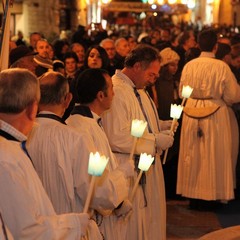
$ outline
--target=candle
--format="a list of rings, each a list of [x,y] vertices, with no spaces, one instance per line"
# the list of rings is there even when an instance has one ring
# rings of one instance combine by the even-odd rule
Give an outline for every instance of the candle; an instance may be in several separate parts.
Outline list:
[[[181,105],[182,106],[183,106],[187,98],[189,98],[192,93],[193,89],[192,87],[191,89],[191,87],[187,85],[188,86],[183,86],[182,91],[182,95],[183,99]]]
[[[185,98],[189,98],[193,90],[193,88],[191,88],[191,87],[187,85],[188,86],[183,86],[182,91],[182,97]]]
[[[146,128],[147,124],[147,122],[146,121],[134,119],[133,121],[132,119],[131,131],[131,135],[135,137],[142,137],[143,134]]]
[[[141,153],[140,158],[138,165],[138,168],[143,171],[147,171],[150,167],[153,161],[154,161],[154,157],[150,156],[152,155],[148,155],[145,153]]]
[[[170,132],[172,132],[174,128],[174,126],[179,118],[180,118],[183,108],[183,106],[181,105],[171,104],[170,115],[171,118],[173,118],[172,124],[171,125]],[[168,152],[168,149],[166,149],[164,154],[163,163],[164,164],[165,164]]]
[[[106,158],[104,155],[100,156],[100,155],[97,151],[94,155],[92,152],[90,154],[88,168],[88,172],[90,175],[97,176],[101,176],[108,162],[109,158]]]
[[[132,201],[134,197],[138,185],[140,180],[143,173],[143,171],[148,171],[148,169],[149,169],[151,165],[154,160],[154,157],[150,156],[152,155],[148,155],[145,153],[141,153],[140,158],[138,165],[139,170],[140,168],[140,173],[138,175],[137,179],[135,183],[132,191],[131,192],[131,196],[130,194],[129,200]]]
[[[181,115],[183,108],[183,106],[174,104],[171,104],[170,115],[171,118],[175,119],[179,119]]]
[[[91,151],[89,158],[88,171],[88,172],[91,176],[92,175],[89,189],[85,204],[84,206],[83,213],[87,213],[89,206],[90,202],[94,187],[95,179],[96,181],[96,176],[101,176],[108,162],[109,158],[106,158],[104,155],[100,156],[100,155],[97,151],[94,155]]]
[[[132,119],[131,130],[131,134],[134,138],[133,144],[132,147],[130,154],[129,160],[131,161],[132,160],[136,145],[137,141],[137,138],[143,137],[142,136],[146,128],[147,124],[147,122],[146,121],[134,119],[133,121]]]

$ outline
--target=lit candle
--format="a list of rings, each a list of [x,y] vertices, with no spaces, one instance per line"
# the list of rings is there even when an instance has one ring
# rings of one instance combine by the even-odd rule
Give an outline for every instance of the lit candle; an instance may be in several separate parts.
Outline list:
[[[191,89],[191,87],[187,85],[188,86],[183,86],[182,91],[182,95],[183,99],[181,105],[182,106],[183,106],[187,98],[189,98],[192,93],[193,89],[192,87]]]
[[[131,134],[134,138],[133,144],[132,147],[130,154],[129,160],[131,161],[132,160],[136,145],[137,141],[137,138],[143,137],[142,136],[146,128],[147,124],[147,122],[146,121],[134,119],[135,120],[132,120],[131,130]]]
[[[109,158],[106,158],[104,155],[100,156],[100,155],[97,151],[95,154],[91,153],[90,154],[88,168],[88,172],[90,175],[97,176],[101,176],[108,162]]]
[[[94,187],[94,184],[97,176],[101,176],[108,162],[109,158],[106,158],[104,155],[100,156],[100,155],[97,151],[94,155],[91,151],[89,158],[88,171],[88,172],[91,176],[92,175],[89,189],[85,204],[84,206],[83,213],[87,213],[89,206],[90,202]]]
[[[172,132],[177,121],[180,117],[183,109],[183,106],[181,105],[171,104],[170,117],[173,118],[172,124],[171,125],[170,132]],[[168,149],[166,149],[164,154],[163,163],[164,164],[165,164],[168,152]]]
[[[131,196],[130,194],[129,200],[132,201],[134,197],[138,185],[140,180],[143,173],[143,171],[148,171],[148,169],[149,169],[151,165],[154,160],[154,157],[150,156],[152,155],[148,155],[145,153],[141,153],[140,158],[138,165],[139,170],[140,168],[140,173],[138,175],[137,179],[135,183],[132,191],[131,192]]]
[[[183,108],[183,106],[174,104],[171,104],[170,115],[171,118],[175,119],[179,119],[181,115]]]
[[[131,131],[131,135],[138,138],[142,137],[143,134],[146,128],[147,124],[147,122],[146,121],[134,119],[133,121],[132,119]]]
[[[138,168],[143,171],[148,171],[148,169],[149,169],[151,165],[154,160],[154,157],[150,156],[152,155],[148,155],[145,153],[141,153],[140,158],[138,165]]]

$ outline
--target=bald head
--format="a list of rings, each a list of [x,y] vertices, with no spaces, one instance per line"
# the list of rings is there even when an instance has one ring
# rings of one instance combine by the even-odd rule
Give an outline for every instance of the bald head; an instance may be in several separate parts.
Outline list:
[[[43,105],[56,105],[61,104],[64,100],[66,96],[69,91],[69,85],[67,80],[61,73],[52,71],[44,74],[39,78],[41,95],[40,104]]]

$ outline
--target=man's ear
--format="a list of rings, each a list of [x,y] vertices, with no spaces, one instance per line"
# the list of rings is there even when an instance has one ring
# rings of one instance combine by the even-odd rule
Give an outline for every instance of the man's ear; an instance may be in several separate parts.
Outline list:
[[[103,101],[102,100],[105,96],[103,91],[99,91],[97,94],[97,98],[99,101]]]
[[[35,101],[32,103],[28,105],[30,106],[27,106],[26,110],[26,114],[28,118],[32,121],[34,121],[34,120],[36,117],[38,109],[38,103],[39,102]]]
[[[64,99],[63,103],[65,108],[67,109],[73,97],[72,93],[69,92],[69,94],[68,92]]]
[[[133,66],[133,70],[136,72],[140,72],[138,71],[142,69],[141,64],[140,62],[136,62]]]

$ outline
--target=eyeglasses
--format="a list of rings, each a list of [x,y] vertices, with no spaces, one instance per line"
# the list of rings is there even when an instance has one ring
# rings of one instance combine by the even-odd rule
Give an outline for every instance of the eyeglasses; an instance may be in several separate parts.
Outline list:
[[[148,73],[148,76],[152,78],[158,78],[159,76],[159,72],[158,74],[151,72],[152,73]]]

